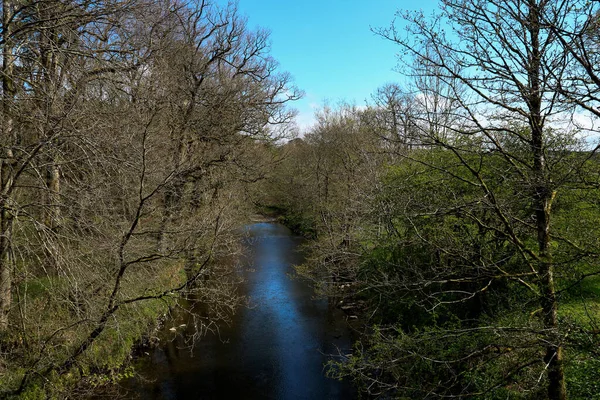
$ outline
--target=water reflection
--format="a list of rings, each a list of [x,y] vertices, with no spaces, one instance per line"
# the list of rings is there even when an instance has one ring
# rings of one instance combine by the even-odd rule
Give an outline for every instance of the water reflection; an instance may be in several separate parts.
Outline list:
[[[293,265],[302,262],[302,256],[298,251],[300,239],[291,235],[288,229],[281,225],[272,223],[258,223],[246,227],[248,253],[244,261],[245,282],[242,289],[250,298],[251,307],[238,312],[231,327],[222,329],[219,337],[210,334],[198,343],[192,354],[186,349],[180,349],[177,340],[156,350],[140,369],[145,381],[138,379],[128,383],[130,397],[149,399],[351,399],[357,396],[348,384],[324,378],[323,365],[331,354],[337,352],[337,348],[348,349],[350,345],[349,334],[341,312],[328,304],[327,300],[314,300],[312,290],[305,282],[290,279]]]

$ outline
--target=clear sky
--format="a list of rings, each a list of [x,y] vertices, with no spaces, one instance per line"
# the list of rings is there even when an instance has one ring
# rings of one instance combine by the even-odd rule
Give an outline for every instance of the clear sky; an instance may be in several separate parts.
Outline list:
[[[293,76],[295,84],[306,93],[304,98],[294,104],[299,112],[298,123],[304,129],[314,121],[313,116],[315,109],[322,106],[326,101],[334,105],[343,99],[361,106],[378,87],[386,83],[403,81],[401,75],[395,71],[397,46],[372,33],[370,27],[388,27],[394,18],[396,10],[422,10],[428,13],[437,7],[437,0],[239,0],[239,13],[247,17],[249,28],[265,28],[271,32],[272,56],[279,61],[281,70],[289,72]]]

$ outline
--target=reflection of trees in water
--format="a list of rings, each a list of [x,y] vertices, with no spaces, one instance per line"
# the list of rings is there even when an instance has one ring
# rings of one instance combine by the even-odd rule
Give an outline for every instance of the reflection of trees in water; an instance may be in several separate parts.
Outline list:
[[[238,293],[250,295],[250,307],[238,309],[228,324],[220,325],[218,329],[199,338],[192,349],[183,336],[168,331],[168,327],[188,322],[193,314],[184,314],[165,326],[164,341],[176,335],[174,341],[157,350],[168,359],[153,357],[145,360],[141,372],[143,379],[128,384],[142,394],[153,392],[160,397],[164,378],[168,385],[178,384],[178,393],[202,393],[223,398],[227,396],[262,399],[271,394],[273,398],[293,397],[328,398],[328,393],[341,393],[339,398],[352,398],[353,394],[349,386],[323,377],[323,366],[330,353],[337,354],[337,348],[348,349],[350,345],[349,334],[343,315],[339,309],[331,308],[326,299],[314,300],[314,290],[303,280],[291,280],[288,275],[292,270],[292,264],[303,261],[296,248],[300,242],[281,226],[258,226],[250,226],[250,234],[257,239],[249,246],[241,264],[244,274],[249,277],[240,283]],[[268,290],[271,278],[276,280],[276,290]],[[185,382],[187,376],[195,376],[194,384]],[[269,264],[260,264],[263,257],[269,258]],[[247,267],[255,268],[255,272],[249,272]]]

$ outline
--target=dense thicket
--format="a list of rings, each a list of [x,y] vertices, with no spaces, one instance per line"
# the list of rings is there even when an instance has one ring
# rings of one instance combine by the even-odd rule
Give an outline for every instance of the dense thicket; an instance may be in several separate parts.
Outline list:
[[[409,71],[410,83],[405,88],[390,84],[378,90],[366,111],[345,106],[325,112],[304,139],[291,142],[283,149],[288,159],[272,182],[281,194],[270,199],[314,238],[309,259],[299,270],[316,281],[324,291],[351,298],[354,304],[362,305],[367,329],[365,336],[347,361],[334,367],[332,374],[353,376],[366,392],[404,398],[462,397],[493,398],[596,398],[598,394],[598,274],[599,167],[594,119],[598,114],[597,3],[581,1],[513,0],[509,1],[443,0],[440,12],[428,18],[419,13],[398,14],[406,22],[407,32],[391,28],[377,32],[400,46],[402,71]]]
[[[268,33],[249,30],[232,5],[220,9],[206,2],[126,0],[71,1],[53,0],[32,1],[4,0],[2,4],[2,25],[0,183],[0,396],[63,396],[80,378],[120,367],[135,340],[182,295],[212,306],[211,317],[220,317],[238,302],[228,266],[213,261],[236,250],[233,234],[245,209],[245,186],[259,179],[270,159],[269,144],[284,132],[293,115],[283,107],[287,101],[298,97],[285,74],[276,73],[276,63],[269,55]]]

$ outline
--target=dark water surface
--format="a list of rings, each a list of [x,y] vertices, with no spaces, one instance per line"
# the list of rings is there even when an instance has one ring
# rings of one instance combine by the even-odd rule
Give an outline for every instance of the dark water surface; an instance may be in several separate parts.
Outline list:
[[[172,341],[153,351],[137,369],[142,376],[126,383],[128,397],[150,399],[356,399],[356,393],[349,384],[325,378],[323,367],[330,354],[338,354],[338,348],[347,352],[351,345],[350,334],[342,312],[329,304],[327,300],[315,300],[312,288],[306,282],[288,277],[293,271],[292,265],[302,263],[302,256],[298,249],[301,239],[292,235],[286,227],[273,223],[256,223],[247,227],[249,236],[247,240],[248,254],[244,260],[242,292],[249,296],[251,307],[238,310],[231,325],[220,329],[220,335],[209,334],[197,342],[191,354],[181,339]]]

